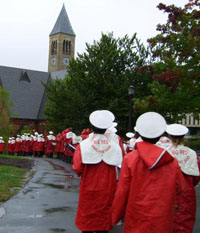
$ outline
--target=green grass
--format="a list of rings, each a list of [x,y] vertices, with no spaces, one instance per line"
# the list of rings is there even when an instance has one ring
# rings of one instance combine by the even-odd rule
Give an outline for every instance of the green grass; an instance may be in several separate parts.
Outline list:
[[[24,182],[25,181],[24,176],[27,170],[23,168],[19,168],[11,166],[0,166],[0,202],[2,202],[8,200],[11,196],[16,194],[19,190],[21,186]]]
[[[4,158],[17,159],[25,159],[26,157],[19,156],[13,155],[4,154],[0,154],[0,158]]]

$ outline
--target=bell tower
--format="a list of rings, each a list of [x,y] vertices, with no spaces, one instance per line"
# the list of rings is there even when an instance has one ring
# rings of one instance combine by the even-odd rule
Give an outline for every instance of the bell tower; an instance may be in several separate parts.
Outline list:
[[[75,36],[76,36],[74,32],[67,14],[64,4],[54,26],[54,27],[49,36],[49,55],[48,68],[48,72],[52,73],[56,72],[65,71],[67,72],[67,68],[69,64],[70,59],[74,58],[75,48]]]

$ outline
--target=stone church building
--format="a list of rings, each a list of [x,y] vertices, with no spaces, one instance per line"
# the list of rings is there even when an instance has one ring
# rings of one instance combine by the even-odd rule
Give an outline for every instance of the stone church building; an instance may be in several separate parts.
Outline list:
[[[17,68],[10,67],[0,66],[0,85],[8,91],[10,95],[10,98],[14,105],[11,110],[12,115],[11,115],[15,128],[15,132],[19,132],[26,125],[31,129],[36,129],[34,130],[42,132],[42,125],[46,123],[44,112],[45,103],[47,99],[44,85],[41,83],[47,84],[51,79],[58,78],[65,78],[70,59],[74,58],[75,48],[75,34],[72,27],[69,19],[64,4],[55,24],[49,36],[49,51],[48,72],[44,72],[33,70]]]

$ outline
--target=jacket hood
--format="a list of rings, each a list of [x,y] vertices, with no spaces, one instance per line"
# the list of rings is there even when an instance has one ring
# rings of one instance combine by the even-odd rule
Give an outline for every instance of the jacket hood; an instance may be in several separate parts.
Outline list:
[[[90,129],[83,129],[81,133],[81,135],[89,135],[90,133]]]
[[[137,145],[137,150],[140,157],[143,161],[149,170],[150,169],[154,169],[165,165],[174,160],[174,159],[166,150],[155,145],[150,143],[144,142],[138,142]]]
[[[65,134],[71,131],[68,127],[67,129],[63,130],[62,133],[63,134]]]

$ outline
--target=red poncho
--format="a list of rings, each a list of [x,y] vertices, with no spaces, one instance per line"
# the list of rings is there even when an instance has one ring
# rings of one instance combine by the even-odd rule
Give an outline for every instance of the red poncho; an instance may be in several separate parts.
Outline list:
[[[111,219],[111,209],[117,185],[117,181],[116,166],[109,165],[103,161],[103,160],[97,163],[90,164],[86,163],[82,164],[83,154],[83,150],[81,154],[81,144],[79,144],[74,154],[73,161],[73,168],[81,178],[80,187],[79,201],[77,214],[76,219],[76,226],[82,231],[101,231],[105,230],[108,231],[112,228]],[[120,142],[119,142],[118,146],[122,149]],[[85,143],[88,138],[83,141]],[[121,155],[122,155],[122,150]]]
[[[172,229],[175,205],[176,194],[185,189],[185,183],[183,177],[177,162],[174,158],[162,149],[152,144],[144,142],[139,142],[137,145],[137,149],[126,155],[123,161],[117,190],[113,205],[112,221],[114,225],[125,216],[124,233],[171,233]]]
[[[177,201],[176,203],[178,207],[178,209],[176,212],[174,220],[174,224],[173,233],[192,233],[195,222],[196,214],[196,192],[194,186],[197,185],[200,180],[199,171],[200,166],[200,162],[195,152],[189,148],[185,146],[181,145],[176,146],[176,147],[172,145],[169,149],[170,153],[178,160],[179,166],[180,166],[186,182],[186,188],[184,192],[177,196]]]

